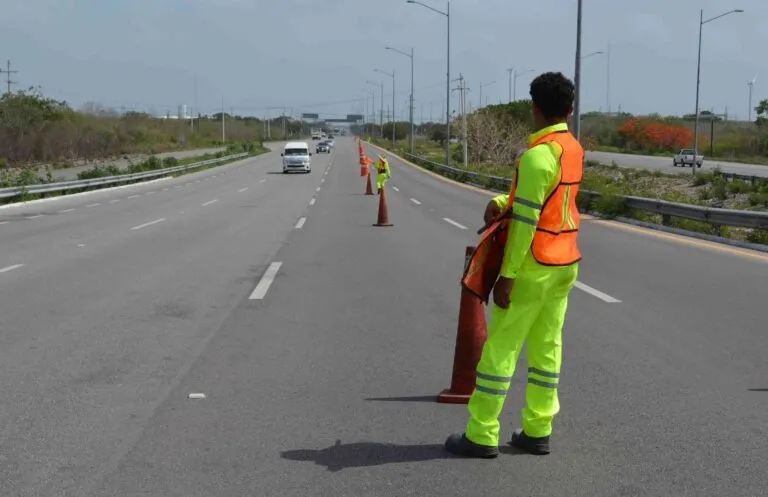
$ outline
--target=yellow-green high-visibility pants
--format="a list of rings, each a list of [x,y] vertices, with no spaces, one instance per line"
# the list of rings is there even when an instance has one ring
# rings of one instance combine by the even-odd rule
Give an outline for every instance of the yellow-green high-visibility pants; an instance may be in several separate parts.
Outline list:
[[[385,173],[378,173],[377,176],[377,187],[380,191],[382,189],[388,180],[389,179],[387,174]]]
[[[467,438],[478,445],[499,446],[499,419],[523,344],[527,342],[528,381],[526,392],[526,406],[522,411],[522,428],[529,437],[544,437],[551,434],[553,417],[560,411],[557,390],[562,357],[562,331],[567,308],[568,296],[577,279],[579,263],[563,267],[542,266],[536,263],[530,252],[513,285],[508,309],[502,309],[493,304],[487,339],[478,364],[476,386],[467,406],[470,415],[466,430]]]

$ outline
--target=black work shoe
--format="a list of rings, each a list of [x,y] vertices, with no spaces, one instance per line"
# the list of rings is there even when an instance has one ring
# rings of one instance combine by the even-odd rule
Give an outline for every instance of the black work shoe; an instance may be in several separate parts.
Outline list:
[[[511,439],[509,443],[512,446],[522,451],[536,455],[546,455],[550,453],[550,436],[536,438],[526,435],[522,429],[519,429],[514,431]]]
[[[446,450],[451,453],[458,456],[478,458],[496,458],[499,453],[498,447],[492,446],[487,446],[476,444],[468,439],[465,434],[454,434],[449,436],[445,443]]]

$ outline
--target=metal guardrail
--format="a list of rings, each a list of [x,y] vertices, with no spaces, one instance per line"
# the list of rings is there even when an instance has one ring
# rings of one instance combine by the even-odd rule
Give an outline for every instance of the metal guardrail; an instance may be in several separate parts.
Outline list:
[[[687,219],[712,224],[714,234],[719,234],[721,226],[728,226],[746,228],[768,229],[768,212],[724,209],[672,202],[660,199],[654,199],[631,196],[612,196],[621,204],[621,208],[631,211],[641,211],[661,215],[663,224],[669,224],[671,217]],[[511,183],[508,178],[486,175],[480,173],[452,167],[426,160],[419,156],[407,153],[405,155],[413,162],[447,177],[492,191],[506,192],[510,191]],[[587,212],[593,204],[605,195],[595,191],[580,190],[579,195],[580,207]],[[729,173],[721,173],[738,179],[751,178]]]
[[[178,172],[185,171],[217,163],[248,156],[248,153],[240,153],[179,166],[154,170],[150,171],[82,180],[76,180],[54,183],[27,185],[18,187],[0,188],[0,199],[9,198],[25,195],[43,194],[90,188],[98,186],[110,185],[164,176]]]

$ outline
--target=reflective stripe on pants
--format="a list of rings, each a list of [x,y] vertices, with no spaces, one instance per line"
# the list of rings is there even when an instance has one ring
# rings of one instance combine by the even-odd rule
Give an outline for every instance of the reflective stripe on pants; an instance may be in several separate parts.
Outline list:
[[[537,264],[529,253],[512,290],[509,309],[504,310],[493,304],[487,339],[477,369],[476,387],[470,399],[468,407],[470,416],[466,430],[466,437],[475,443],[488,446],[499,446],[499,418],[523,343],[527,342],[528,380],[526,391],[527,406],[522,410],[522,423],[525,433],[532,437],[548,436],[552,430],[552,420],[559,411],[557,389],[562,357],[562,329],[567,308],[568,295],[576,280],[578,272],[578,264],[565,267],[548,267]]]

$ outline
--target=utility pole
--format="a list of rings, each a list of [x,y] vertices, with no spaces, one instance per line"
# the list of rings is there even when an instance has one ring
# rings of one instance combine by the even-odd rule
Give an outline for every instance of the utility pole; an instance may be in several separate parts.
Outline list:
[[[459,85],[457,89],[460,93],[460,110],[462,117],[462,136],[463,158],[463,165],[466,170],[468,167],[468,153],[467,124],[466,101],[466,93],[468,89],[463,75],[461,72],[458,79]]]
[[[225,112],[224,103],[224,99],[222,96],[221,104],[221,108],[222,138],[222,144],[226,143],[225,128]]]
[[[17,83],[11,80],[11,74],[18,73],[18,70],[11,70],[11,62],[9,58],[7,61],[6,70],[0,69],[0,73],[6,73],[7,94],[11,94],[11,85]]]
[[[509,101],[511,104],[512,100],[512,89],[513,77],[514,69],[510,67],[507,71],[509,75],[508,89],[509,97]]]

